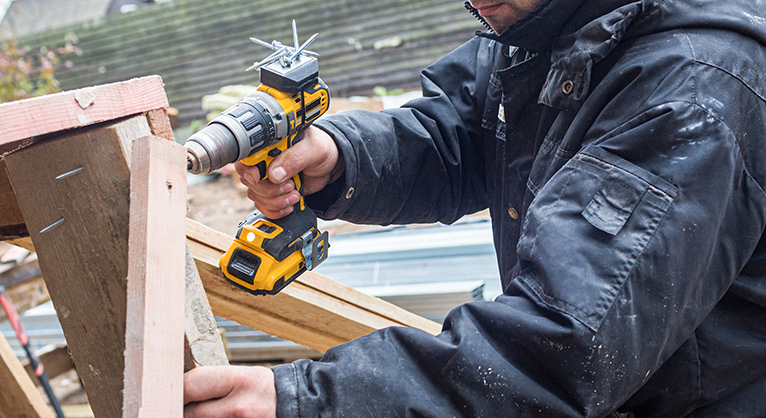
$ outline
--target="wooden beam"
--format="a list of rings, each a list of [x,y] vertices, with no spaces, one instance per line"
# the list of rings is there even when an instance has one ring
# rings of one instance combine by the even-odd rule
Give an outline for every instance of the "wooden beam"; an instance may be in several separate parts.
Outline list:
[[[119,82],[0,104],[0,124],[3,128],[0,134],[0,154],[28,146],[35,142],[35,137],[87,126],[168,107],[168,103],[161,78],[155,75]]]
[[[184,364],[184,372],[198,366],[228,365],[228,356],[222,335],[218,331],[216,320],[213,314],[198,271],[187,242],[185,248],[185,316],[184,320],[186,341]]]
[[[157,137],[147,136],[134,141],[131,168],[131,187],[127,293],[127,312],[123,417],[130,418],[145,416],[180,418],[183,413],[183,399],[184,329],[179,326],[184,320],[184,287],[185,243],[184,224],[186,204],[185,150],[182,146]]]
[[[66,344],[46,346],[42,348],[43,352],[36,352],[38,359],[44,366],[45,372],[49,379],[53,379],[58,376],[74,368],[74,364],[70,355]],[[22,364],[30,378],[37,384],[40,384],[33,368],[28,360],[23,360]]]
[[[214,314],[242,324],[323,352],[331,347],[388,326],[405,326],[418,328],[435,335],[441,331],[440,324],[417,315],[377,298],[365,294],[313,272],[306,272],[276,296],[252,296],[225,281],[218,267],[218,261],[232,241],[231,237],[187,218],[186,233],[188,242]],[[33,251],[31,239],[18,239],[10,242]]]
[[[187,218],[186,234],[213,311],[216,315],[233,320],[242,324],[320,351],[388,326],[407,326],[421,329],[432,334],[438,334],[441,328],[439,324],[409,312],[384,301],[365,294],[313,272],[306,272],[275,296],[255,296],[235,287],[223,278],[218,266],[218,261],[232,241],[230,237]]]
[[[50,418],[54,417],[52,410],[48,407],[35,385],[27,374],[4,337],[0,333],[0,382],[2,382],[2,390],[0,390],[0,416],[10,418]]]

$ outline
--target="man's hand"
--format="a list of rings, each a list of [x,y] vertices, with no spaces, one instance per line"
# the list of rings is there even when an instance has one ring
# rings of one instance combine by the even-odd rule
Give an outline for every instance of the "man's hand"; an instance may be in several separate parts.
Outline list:
[[[304,195],[308,195],[318,192],[328,184],[338,179],[345,168],[343,161],[339,156],[337,145],[327,133],[318,128],[311,126],[302,132],[302,140],[275,158],[268,168],[268,181],[259,181],[260,175],[258,169],[253,166],[247,166],[239,162],[235,164],[235,168],[243,184],[248,187],[247,196],[264,215],[272,219],[277,219],[285,216],[293,211],[293,205],[298,202],[300,196],[291,179],[299,172],[303,171],[303,187]]]
[[[258,418],[276,418],[276,403],[277,399],[273,373],[270,369],[262,367],[227,366],[209,366],[192,369],[184,375],[184,418],[213,418],[217,417]]]

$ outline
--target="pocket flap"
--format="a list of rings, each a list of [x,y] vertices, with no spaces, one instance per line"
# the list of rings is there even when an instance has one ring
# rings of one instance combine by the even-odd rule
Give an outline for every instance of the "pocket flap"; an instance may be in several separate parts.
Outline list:
[[[646,191],[649,185],[635,184],[628,184],[627,179],[620,179],[621,170],[612,170],[603,185],[583,211],[582,214],[591,225],[613,236],[617,235],[625,224]]]

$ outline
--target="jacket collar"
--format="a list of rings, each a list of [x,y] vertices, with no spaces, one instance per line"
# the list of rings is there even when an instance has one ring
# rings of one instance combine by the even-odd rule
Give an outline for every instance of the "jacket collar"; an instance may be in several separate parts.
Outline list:
[[[577,30],[554,41],[551,47],[551,64],[545,84],[539,96],[539,103],[564,110],[577,110],[585,100],[590,90],[592,70],[593,66],[607,56],[623,39],[629,26],[640,13],[642,9],[642,2],[636,2],[621,7],[607,14],[592,20]]]
[[[522,48],[529,51],[539,51],[542,56],[550,56],[550,65],[546,79],[539,96],[538,103],[565,110],[577,110],[585,100],[590,90],[592,68],[619,44],[630,25],[642,9],[644,0],[542,0],[540,4],[529,14],[509,27],[506,31],[499,35],[493,32],[477,32],[477,35],[495,40],[503,44]],[[466,0],[466,8],[488,26]]]

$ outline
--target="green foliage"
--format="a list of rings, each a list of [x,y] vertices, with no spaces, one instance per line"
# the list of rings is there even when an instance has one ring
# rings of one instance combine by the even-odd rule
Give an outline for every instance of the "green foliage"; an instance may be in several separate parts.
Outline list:
[[[2,51],[0,51],[0,103],[53,93],[60,91],[60,86],[54,75],[56,68],[61,62],[61,57],[79,51],[68,41],[65,47],[53,48],[44,47],[34,51],[30,47],[20,48],[15,38],[2,42]]]

